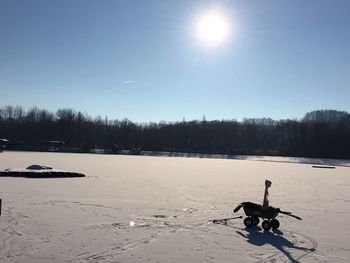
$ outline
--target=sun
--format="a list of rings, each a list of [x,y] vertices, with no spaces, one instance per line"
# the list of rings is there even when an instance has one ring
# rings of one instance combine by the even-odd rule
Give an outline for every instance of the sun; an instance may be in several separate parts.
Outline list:
[[[202,43],[207,45],[214,46],[221,44],[228,38],[229,32],[229,24],[226,17],[221,14],[217,13],[210,13],[204,15],[199,18],[196,27],[196,32],[199,39]]]

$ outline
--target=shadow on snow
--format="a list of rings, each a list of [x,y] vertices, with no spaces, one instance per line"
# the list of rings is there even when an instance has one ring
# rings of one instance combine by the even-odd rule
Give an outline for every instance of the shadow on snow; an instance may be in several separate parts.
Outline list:
[[[253,245],[258,246],[262,246],[268,244],[274,247],[285,255],[290,261],[294,263],[298,263],[299,261],[293,257],[287,249],[291,249],[300,250],[309,253],[315,251],[315,248],[308,248],[299,246],[294,243],[283,236],[283,232],[279,230],[273,230],[273,232],[259,231],[262,230],[260,227],[255,227],[251,228],[246,228],[247,233],[246,234],[239,231],[235,232],[247,239],[247,242]]]

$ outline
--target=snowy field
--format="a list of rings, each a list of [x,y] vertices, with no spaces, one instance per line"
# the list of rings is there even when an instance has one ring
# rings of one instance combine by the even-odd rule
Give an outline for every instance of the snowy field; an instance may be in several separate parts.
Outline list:
[[[242,160],[104,155],[56,153],[0,152],[0,169],[25,167],[35,163],[47,165],[60,169],[87,174],[85,178],[33,179],[4,177],[0,178],[0,197],[3,201],[2,215],[0,219],[0,262],[73,262],[284,262],[350,262],[350,168],[340,167],[333,169],[316,169],[307,164]],[[281,228],[276,231],[265,232],[259,227],[248,230],[244,228],[242,219],[233,220],[226,226],[208,222],[212,219],[232,216],[232,209],[242,201],[262,202],[265,178],[271,180],[270,205],[290,211],[304,219],[299,221],[291,217],[280,215]],[[242,209],[238,214],[243,215]]]

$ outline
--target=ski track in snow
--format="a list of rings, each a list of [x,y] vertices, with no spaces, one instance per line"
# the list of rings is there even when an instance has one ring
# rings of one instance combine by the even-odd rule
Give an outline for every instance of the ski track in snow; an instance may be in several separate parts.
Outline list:
[[[112,244],[106,249],[98,251],[85,252],[70,259],[66,262],[101,262],[114,259],[125,252],[129,252],[154,241],[162,235],[166,235],[170,233],[189,232],[196,241],[196,250],[200,251],[213,245],[224,250],[230,249],[226,244],[215,238],[220,235],[224,235],[232,239],[240,238],[240,236],[231,231],[224,234],[216,229],[221,224],[215,224],[209,223],[205,217],[215,212],[215,207],[211,206],[207,207],[203,205],[205,197],[196,197],[189,195],[187,191],[181,188],[181,193],[186,196],[189,206],[180,210],[167,210],[168,214],[159,214],[147,216],[140,215],[135,217],[136,225],[131,229],[128,224],[120,222],[97,224],[85,227],[83,231],[103,231],[101,230],[114,231],[117,236],[119,231],[134,231],[143,228],[153,231],[153,233],[145,237],[133,240],[126,240]],[[283,240],[287,240],[289,247],[283,248],[285,251],[279,251],[282,247],[266,249],[262,252],[257,253],[252,249],[246,251],[248,258],[254,262],[264,263],[269,262],[289,262],[291,258],[295,262],[309,256],[316,251],[318,244],[314,239],[306,235],[291,231],[283,230]],[[0,260],[11,257],[9,253],[11,246],[11,237],[14,235],[23,235],[18,231],[23,231],[15,218],[26,217],[9,209],[8,213],[5,217],[7,227],[0,230],[4,234],[0,244]],[[47,205],[54,206],[59,205],[69,209],[73,206],[83,207],[86,206],[99,209],[115,209],[120,210],[120,208],[97,204],[85,203],[73,201],[73,202],[56,200],[40,203],[32,203],[32,205]],[[231,224],[224,225],[238,231],[246,231],[242,226],[242,220],[240,219]],[[40,242],[50,242],[50,236],[40,238]],[[73,230],[61,235],[65,236],[72,234]],[[263,235],[273,235],[275,234],[259,232]],[[212,261],[211,258],[206,258],[208,262]],[[294,247],[301,247],[302,249],[294,249]],[[318,261],[316,257],[314,261]]]
[[[226,244],[215,238],[221,235],[234,239],[241,238],[233,230],[224,234],[216,229],[221,224],[216,224],[208,223],[208,219],[203,218],[215,212],[215,208],[211,206],[205,207],[201,198],[191,196],[186,198],[189,202],[190,206],[177,211],[169,209],[168,214],[160,214],[145,216],[140,215],[135,217],[136,226],[132,230],[128,224],[119,222],[98,224],[88,226],[84,228],[84,231],[99,231],[104,230],[113,231],[117,234],[118,231],[132,231],[144,228],[153,231],[153,233],[145,237],[131,241],[127,240],[111,244],[106,250],[86,252],[76,256],[66,262],[102,262],[106,260],[113,260],[123,253],[131,251],[154,241],[162,235],[166,235],[170,233],[185,232],[189,232],[196,241],[196,251],[205,250],[206,247],[214,245],[223,249],[229,249]],[[284,252],[279,250],[279,248],[269,248],[261,252],[256,253],[254,249],[247,250],[247,255],[250,261],[262,263],[271,262],[290,262],[290,258],[297,262],[304,258],[312,255],[316,250],[318,246],[317,242],[312,238],[306,235],[291,231],[283,230],[283,240],[288,240],[292,246],[284,248]],[[15,218],[26,218],[21,214],[8,210],[5,219],[7,227],[0,229],[3,235],[0,245],[0,260],[11,257],[9,253],[12,244],[11,238],[15,235],[28,237],[28,235],[21,234],[20,231],[24,231]],[[85,206],[108,209],[118,209],[118,208],[96,204],[90,204],[78,202],[69,202],[56,200],[42,203],[33,203],[33,205],[60,205],[66,208],[71,208],[71,206]],[[240,219],[231,223],[223,227],[229,227],[245,233],[246,229],[242,228],[242,220]],[[41,242],[50,242],[50,236],[40,238]],[[263,235],[273,235],[275,234],[259,232]],[[64,237],[68,235],[73,231],[64,233]],[[301,250],[292,248],[299,247],[304,248]],[[314,260],[321,262],[315,256]],[[289,260],[286,254],[290,255]],[[206,258],[210,262],[210,258]]]
[[[350,254],[343,229],[348,229],[344,223],[349,213],[349,180],[343,167],[332,170],[315,170],[307,166],[275,163],[232,161],[167,159],[162,161],[170,167],[155,169],[158,160],[142,157],[100,157],[113,159],[118,163],[110,169],[117,169],[114,177],[114,171],[107,175],[89,176],[81,180],[21,180],[4,178],[5,186],[1,197],[7,201],[0,219],[0,262],[66,262],[77,263],[133,261],[144,262],[146,257],[154,263],[157,255],[147,255],[160,250],[161,262],[174,261],[177,255],[172,249],[183,250],[184,256],[192,256],[192,262],[231,262],[237,258],[238,262],[270,263],[277,262],[348,262]],[[303,222],[287,221],[283,222],[280,230],[265,233],[260,227],[253,229],[244,228],[243,219],[232,220],[226,225],[210,223],[210,220],[232,216],[232,203],[238,200],[255,200],[260,197],[260,184],[266,176],[273,174],[276,184],[276,191],[271,191],[276,201],[285,207],[297,212],[303,218]],[[93,157],[84,163],[90,170],[94,171]],[[172,167],[182,169],[182,174],[171,173]],[[144,162],[140,169],[135,164],[140,161]],[[99,166],[111,163],[108,159]],[[339,244],[333,242],[340,235]],[[88,155],[79,158],[91,158]],[[285,177],[282,172],[289,172]],[[287,217],[281,216],[282,222]],[[25,152],[24,157],[31,155]],[[47,156],[41,153],[37,156]],[[130,225],[131,220],[135,225]]]

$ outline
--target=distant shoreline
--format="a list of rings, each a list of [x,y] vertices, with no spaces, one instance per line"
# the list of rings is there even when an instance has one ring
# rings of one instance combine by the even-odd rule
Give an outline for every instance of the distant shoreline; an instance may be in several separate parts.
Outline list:
[[[322,165],[344,167],[350,167],[350,159],[339,159],[319,158],[299,157],[277,156],[272,156],[244,155],[215,154],[188,153],[182,152],[153,151],[140,151],[139,154],[133,154],[128,151],[121,151],[120,153],[100,152],[89,153],[87,152],[74,152],[52,151],[31,151],[9,150],[4,150],[4,152],[33,152],[62,153],[85,154],[108,155],[121,155],[138,156],[161,157],[170,157],[193,158],[217,159],[258,161],[269,162],[292,163],[296,163],[314,165]]]
[[[217,154],[208,154],[190,153],[168,152],[141,151],[140,155],[145,156],[170,157],[204,158],[211,159],[219,159],[242,160],[258,161],[271,162],[294,163],[308,164],[315,165],[330,165],[342,167],[350,167],[350,160],[344,159],[336,159],[316,158],[296,157],[274,156],[268,156],[246,155],[239,155]]]

